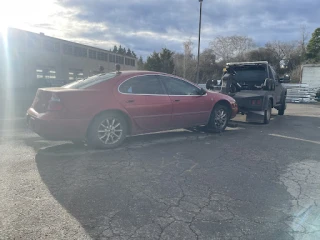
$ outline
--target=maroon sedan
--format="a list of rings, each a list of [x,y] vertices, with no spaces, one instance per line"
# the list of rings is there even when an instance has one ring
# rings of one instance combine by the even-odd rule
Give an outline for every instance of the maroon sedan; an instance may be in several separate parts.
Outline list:
[[[123,142],[126,136],[179,128],[186,128],[199,125],[207,125],[208,129],[215,132],[222,132],[226,127],[229,119],[234,117],[238,110],[235,100],[228,96],[205,90],[184,79],[171,75],[156,72],[140,71],[124,71],[101,74],[57,88],[49,88],[39,89],[32,105],[27,114],[27,118],[30,128],[39,135],[49,140],[70,140],[75,142],[85,140],[92,146],[99,148],[110,148],[118,146]]]

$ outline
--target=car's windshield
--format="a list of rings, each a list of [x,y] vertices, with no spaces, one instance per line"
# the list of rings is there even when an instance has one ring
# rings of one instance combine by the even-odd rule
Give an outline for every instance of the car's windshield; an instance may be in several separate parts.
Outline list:
[[[106,73],[100,74],[81,80],[76,81],[66,85],[62,86],[63,88],[76,89],[84,89],[99,83],[113,78],[118,74],[114,72],[112,73]]]

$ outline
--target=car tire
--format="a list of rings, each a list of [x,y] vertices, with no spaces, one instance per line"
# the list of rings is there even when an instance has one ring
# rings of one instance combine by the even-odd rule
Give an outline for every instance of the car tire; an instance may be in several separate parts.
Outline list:
[[[210,132],[219,133],[224,131],[227,126],[230,116],[230,112],[227,106],[219,104],[217,104],[212,111],[211,114],[209,122],[206,128]]]
[[[278,110],[278,115],[284,115],[284,114],[286,107],[286,102],[285,97],[282,101],[282,103],[279,109]]]
[[[270,100],[268,102],[268,106],[266,110],[264,112],[264,124],[268,124],[270,122],[272,109],[272,104]]]
[[[108,113],[104,113],[96,117],[93,121],[89,128],[87,138],[88,146],[99,149],[106,149],[115,148],[121,145],[125,139],[127,135],[128,131],[128,125],[125,119],[122,115],[117,113],[110,112]]]

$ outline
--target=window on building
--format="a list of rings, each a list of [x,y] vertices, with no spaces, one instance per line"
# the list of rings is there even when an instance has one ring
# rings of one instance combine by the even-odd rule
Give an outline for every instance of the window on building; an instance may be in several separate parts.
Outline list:
[[[63,53],[68,55],[72,55],[72,45],[68,44],[64,44],[63,47]]]
[[[89,58],[94,59],[98,58],[97,57],[97,51],[96,51],[89,49]]]
[[[36,69],[36,78],[39,79],[49,80],[56,79],[56,70],[54,68],[50,67],[40,67]]]
[[[49,40],[45,40],[44,43],[44,49],[51,52],[60,52],[60,44],[57,42],[56,42]]]
[[[38,79],[42,79],[43,77],[43,70],[41,69],[36,69],[36,78]]]
[[[84,74],[82,69],[69,69],[69,81],[75,81],[81,79],[85,78],[84,77]]]
[[[112,62],[116,62],[116,59],[114,54],[109,54],[109,61]]]
[[[104,61],[108,61],[108,54],[103,52],[98,52],[98,60]]]
[[[125,65],[135,66],[135,60],[133,59],[125,58]]]
[[[118,56],[117,54],[116,59],[116,63],[123,64],[124,64],[124,57],[122,56]]]
[[[75,46],[73,50],[73,55],[77,57],[87,57],[87,50],[86,48],[78,47]]]

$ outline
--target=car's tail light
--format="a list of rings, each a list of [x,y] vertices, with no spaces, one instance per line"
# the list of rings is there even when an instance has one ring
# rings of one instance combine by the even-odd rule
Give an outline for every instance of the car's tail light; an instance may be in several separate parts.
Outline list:
[[[255,100],[251,100],[251,105],[257,105],[257,106],[261,105],[261,99],[257,99]]]
[[[49,101],[48,107],[48,111],[59,111],[63,109],[63,106],[60,99],[57,95],[53,93],[50,100]]]

